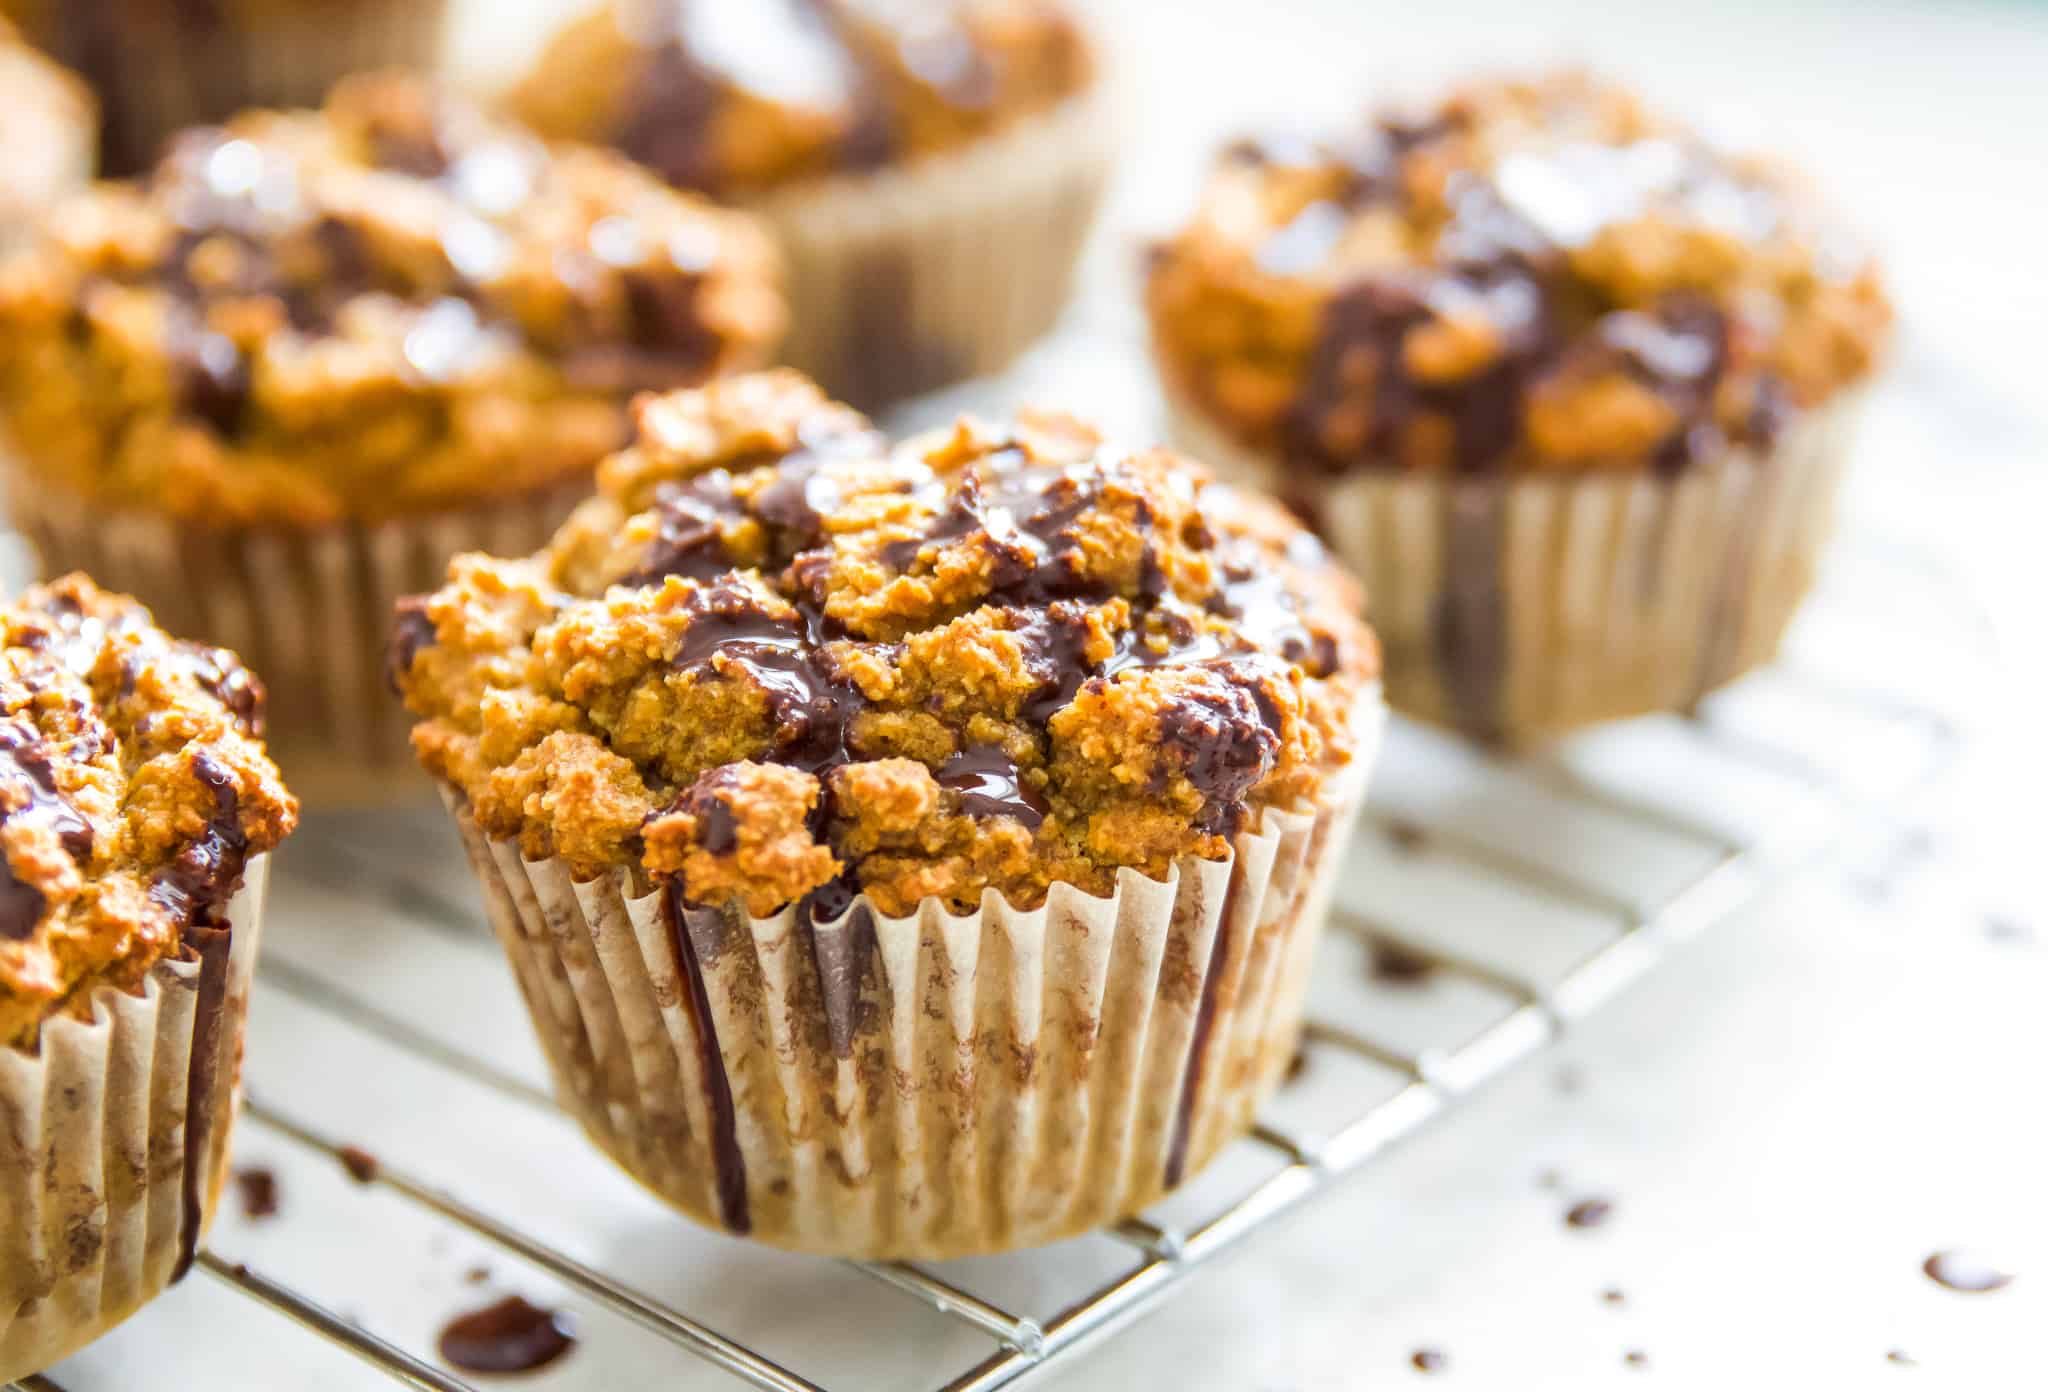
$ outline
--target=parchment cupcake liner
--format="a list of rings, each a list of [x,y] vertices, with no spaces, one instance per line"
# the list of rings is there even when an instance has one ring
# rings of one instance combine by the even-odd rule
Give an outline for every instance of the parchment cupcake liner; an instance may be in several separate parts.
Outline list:
[[[649,1189],[696,1220],[789,1249],[847,1257],[933,1259],[1042,1244],[1089,1230],[1150,1205],[1242,1132],[1281,1077],[1298,1041],[1308,970],[1338,862],[1360,806],[1383,714],[1376,691],[1354,720],[1360,751],[1311,809],[1265,815],[1222,861],[1183,860],[1163,883],[1124,870],[1107,898],[1055,884],[1043,908],[1019,912],[991,891],[976,912],[956,916],[934,899],[902,919],[874,913],[863,896],[837,922],[814,924],[795,907],[768,918],[693,908],[625,869],[579,884],[560,860],[525,860],[516,843],[488,838],[457,791],[444,788],[551,1066],[558,1099],[605,1152]]]
[[[1767,454],[1738,450],[1695,462],[1673,477],[1626,474],[1462,478],[1365,471],[1333,478],[1285,466],[1238,443],[1189,403],[1169,398],[1170,432],[1177,444],[1225,476],[1272,491],[1302,514],[1364,582],[1384,654],[1388,700],[1396,710],[1491,742],[1523,746],[1600,721],[1692,707],[1707,694],[1771,660],[1815,576],[1828,537],[1861,399],[1852,393],[1796,419]]]
[[[1115,113],[1108,82],[1098,76],[1089,92],[965,147],[896,167],[815,181],[771,193],[745,205],[768,222],[786,252],[792,321],[783,360],[819,381],[830,394],[866,411],[999,369],[1055,323],[1070,296],[1074,273],[1109,177]]]
[[[589,488],[582,477],[544,492],[369,526],[201,528],[151,513],[102,510],[17,468],[10,485],[11,522],[35,545],[44,577],[82,569],[103,586],[137,595],[169,630],[236,651],[263,678],[270,693],[267,744],[295,793],[309,806],[361,805],[428,793],[409,750],[409,719],[385,685],[383,658],[397,599],[441,586],[450,557],[472,549],[513,556],[538,550]]]
[[[36,1054],[0,1046],[0,1382],[45,1369],[118,1324],[182,1275],[212,1219],[227,1173],[230,1135],[237,1108],[248,996],[260,936],[267,858],[258,856],[246,868],[244,886],[228,907],[229,931],[202,932],[198,962],[159,962],[137,996],[106,985],[94,992],[90,1021],[59,1014],[43,1024]]]
[[[246,107],[316,107],[336,81],[352,72],[398,66],[426,69],[435,66],[445,24],[446,0],[305,0],[301,3],[242,6],[205,30],[177,7],[125,4],[117,0],[51,0],[48,17],[34,25],[35,37],[61,58],[86,72],[103,96],[107,157],[113,173],[135,173],[155,161],[168,137],[188,126],[218,122]],[[60,14],[73,6],[98,12],[100,19],[81,23]]]

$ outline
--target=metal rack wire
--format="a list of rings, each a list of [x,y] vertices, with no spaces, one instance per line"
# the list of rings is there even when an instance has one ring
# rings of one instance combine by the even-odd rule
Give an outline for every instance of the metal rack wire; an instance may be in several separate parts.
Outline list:
[[[1267,1119],[1243,1143],[1279,1162],[1212,1216],[1186,1228],[1136,1217],[1106,1232],[1127,1257],[1114,1277],[1071,1296],[1049,1319],[1019,1314],[913,1264],[856,1264],[860,1273],[985,1339],[986,1352],[936,1387],[936,1392],[986,1392],[1019,1385],[1133,1323],[1217,1257],[1351,1175],[1488,1082],[1545,1047],[1657,963],[1672,947],[1764,895],[1811,859],[1841,846],[1873,812],[1881,815],[1948,770],[1962,737],[1952,716],[1795,666],[1775,670],[1824,705],[1883,718],[1919,732],[1919,752],[1886,788],[1831,801],[1831,809],[1757,839],[1739,837],[1649,798],[1599,785],[1557,759],[1516,761],[1511,774],[1556,796],[1700,846],[1704,868],[1651,904],[1450,825],[1425,828],[1435,851],[1530,894],[1577,905],[1610,925],[1604,943],[1550,980],[1377,920],[1365,904],[1339,902],[1332,926],[1339,932],[1382,943],[1503,999],[1506,1011],[1452,1047],[1416,1049],[1382,1039],[1369,1025],[1324,1014],[1311,1018],[1305,1049],[1341,1053],[1392,1075],[1393,1088],[1321,1135]],[[381,1163],[357,1179],[548,1275],[583,1300],[732,1375],[738,1384],[784,1392],[828,1390],[741,1340],[402,1167]],[[439,1392],[467,1392],[470,1384],[324,1306],[293,1286],[207,1251],[198,1272],[345,1350],[377,1376],[365,1380]],[[333,1015],[518,1106],[552,1110],[550,1099],[534,1084],[454,1049],[300,966],[272,959],[261,968],[267,986],[305,1007]],[[1839,792],[1833,774],[1787,744],[1759,740],[1716,718],[1710,709],[1687,718],[1691,734],[1716,754],[1829,794]],[[248,1100],[246,1126],[344,1164],[350,1147],[317,1124],[257,1094]],[[1367,831],[1399,844],[1418,830],[1397,814],[1369,811]],[[419,915],[464,918],[458,907],[415,902]],[[47,1376],[15,1383],[24,1392],[64,1392]]]

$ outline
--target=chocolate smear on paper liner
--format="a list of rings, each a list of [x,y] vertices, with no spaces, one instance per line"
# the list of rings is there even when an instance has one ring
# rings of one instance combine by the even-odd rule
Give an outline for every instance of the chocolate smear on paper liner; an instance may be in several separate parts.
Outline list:
[[[222,1079],[222,1023],[226,1010],[232,936],[231,928],[194,925],[186,934],[187,947],[197,954],[200,965],[191,1052],[188,1066],[182,1183],[182,1208],[178,1255],[171,1278],[174,1284],[185,1276],[195,1260],[204,1219],[214,1118],[219,1109],[213,1104],[218,1087],[233,1085],[232,1070],[226,1079]]]
[[[1205,1071],[1222,982],[1232,942],[1234,916],[1244,877],[1242,860],[1234,858],[1204,976],[1203,989],[1191,1033],[1181,1093],[1174,1120],[1164,1174],[1165,1183],[1169,1188],[1177,1186],[1184,1176],[1194,1109]]]
[[[1489,742],[1497,742],[1506,724],[1504,702],[1508,649],[1507,599],[1501,584],[1505,542],[1505,489],[1488,482],[1454,483],[1443,516],[1441,588],[1431,618],[1432,640],[1446,699],[1459,724]]]
[[[687,990],[683,1001],[693,1017],[711,1118],[711,1145],[721,1217],[730,1231],[744,1235],[751,1230],[745,1160],[738,1142],[735,1104],[722,1053],[717,1042],[714,1018],[700,960],[697,940],[700,934],[715,942],[726,926],[721,911],[683,906],[677,887],[672,883],[663,886],[661,908],[668,925],[679,977]]]

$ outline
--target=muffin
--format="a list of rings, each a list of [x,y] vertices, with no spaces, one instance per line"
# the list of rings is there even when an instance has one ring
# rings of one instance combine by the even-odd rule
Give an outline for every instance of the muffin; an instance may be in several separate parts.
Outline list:
[[[1142,1209],[1241,1133],[1292,1057],[1313,945],[1378,734],[1377,652],[1352,583],[1282,510],[1166,452],[1123,453],[1061,416],[958,425],[893,446],[798,375],[782,371],[646,401],[637,443],[601,467],[598,492],[535,557],[459,557],[444,587],[401,608],[390,657],[422,762],[445,789],[551,1063],[558,1096],[600,1147],[657,1194],[696,1219],[791,1249],[861,1257],[939,1257],[1044,1243]]]
[[[687,4],[620,1],[565,28],[510,99],[516,112],[543,133],[613,145],[682,186],[757,210],[776,230],[789,260],[793,325],[785,359],[866,410],[1000,368],[1057,320],[1108,173],[1110,117],[1089,38],[1057,0],[951,0],[905,7],[864,0],[693,0]]]
[[[142,172],[156,160],[168,138],[186,126],[223,120],[248,106],[310,106],[318,103],[332,84],[347,74],[392,65],[431,67],[438,52],[445,16],[444,0],[215,0],[168,4],[158,0],[0,0],[0,11],[20,25],[34,41],[83,74],[97,91],[104,111],[103,152],[109,171],[125,175]]]
[[[298,808],[263,750],[264,689],[231,652],[169,638],[141,605],[71,575],[0,609],[0,1100],[0,1382],[30,1375],[100,1335],[184,1274],[214,1210],[226,1173],[267,855],[294,827]]]
[[[24,240],[42,208],[91,181],[95,169],[97,110],[89,89],[77,78],[28,45],[4,19],[0,19],[0,128],[6,132],[6,163],[0,167],[0,252]]]
[[[1387,114],[1330,141],[1246,143],[1224,153],[1191,224],[1154,253],[1147,292],[1155,350],[1179,440],[1234,478],[1279,489],[1365,579],[1388,654],[1391,704],[1489,740],[1523,743],[1608,718],[1682,708],[1770,658],[1811,581],[1831,520],[1857,402],[1889,336],[1890,310],[1874,265],[1817,215],[1801,184],[1761,161],[1724,152],[1610,84],[1570,73],[1466,85],[1429,110]]]
[[[0,411],[15,447],[6,466],[14,521],[38,546],[46,574],[79,568],[143,597],[170,626],[234,648],[274,679],[277,755],[309,800],[383,795],[412,761],[378,666],[395,598],[438,583],[447,558],[464,548],[535,549],[588,489],[595,464],[631,437],[630,397],[754,365],[769,354],[784,322],[773,249],[752,220],[672,190],[613,153],[543,144],[411,78],[374,75],[342,84],[321,113],[254,113],[182,136],[147,183],[100,185],[53,212],[40,245],[0,267]]]

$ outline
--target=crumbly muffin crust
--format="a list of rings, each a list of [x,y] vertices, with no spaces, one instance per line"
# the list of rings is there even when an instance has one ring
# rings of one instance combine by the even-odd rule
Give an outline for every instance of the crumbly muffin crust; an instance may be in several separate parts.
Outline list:
[[[1082,29],[1056,0],[952,0],[906,5],[896,0],[618,0],[565,27],[512,98],[517,114],[544,133],[616,146],[683,187],[742,196],[838,171],[869,169],[951,148],[1054,104],[1086,86],[1093,67]]]
[[[1427,112],[1382,113],[1364,128],[1325,142],[1245,142],[1224,153],[1191,224],[1155,252],[1147,290],[1157,356],[1172,387],[1251,446],[1334,472],[1363,467],[1466,471],[1678,468],[1734,445],[1766,447],[1794,412],[1816,406],[1871,372],[1888,336],[1891,312],[1874,266],[1816,218],[1797,182],[1759,161],[1719,150],[1617,87],[1577,72],[1464,85]]]
[[[147,609],[75,575],[30,590],[0,613],[0,966],[0,1043],[33,1049],[43,1021],[62,1011],[89,1016],[91,995],[102,984],[136,992],[157,961],[190,957],[193,931],[222,927],[217,918],[240,884],[246,859],[273,849],[296,825],[297,806],[262,747],[264,689],[231,652],[174,639],[154,627]]]
[[[677,882],[688,902],[768,913],[802,898],[829,917],[863,889],[883,912],[904,913],[927,895],[970,907],[990,888],[1027,907],[1060,881],[1107,893],[1120,866],[1159,876],[1180,856],[1218,857],[1262,809],[1304,806],[1354,751],[1351,714],[1377,674],[1378,653],[1353,584],[1277,506],[1210,481],[1199,468],[1167,452],[1118,453],[1073,420],[1039,415],[1004,428],[971,421],[893,447],[797,374],[776,371],[646,401],[637,444],[600,467],[600,490],[535,558],[459,557],[444,589],[402,607],[389,670],[419,722],[414,744],[427,770],[461,790],[482,827],[588,877],[625,864]]]
[[[545,144],[416,79],[386,73],[344,81],[321,113],[253,113],[181,136],[146,184],[101,184],[50,215],[41,244],[0,270],[0,408],[36,477],[110,504],[165,512],[198,523],[319,524],[377,520],[529,492],[584,472],[630,435],[629,396],[761,363],[783,329],[776,253],[753,221],[676,192],[609,152]]]
[[[12,246],[24,235],[36,212],[90,176],[95,136],[96,103],[83,81],[26,43],[6,20],[0,17],[0,122],[5,122],[7,159],[0,169],[0,249]]]

